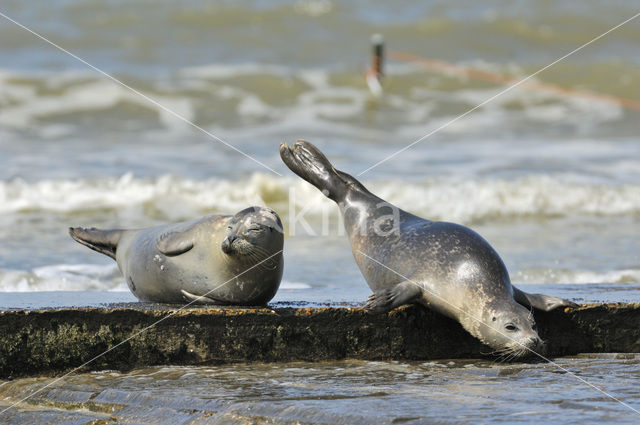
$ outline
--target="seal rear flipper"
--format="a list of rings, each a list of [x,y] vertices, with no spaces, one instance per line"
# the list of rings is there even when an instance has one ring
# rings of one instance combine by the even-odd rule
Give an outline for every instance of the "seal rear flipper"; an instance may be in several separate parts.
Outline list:
[[[204,296],[198,296],[184,290],[181,290],[181,292],[186,301],[189,301],[190,303],[197,304],[220,304],[220,302],[214,299]]]
[[[369,193],[363,185],[354,178],[348,174],[335,169],[323,153],[312,144],[303,140],[297,140],[291,148],[285,143],[280,144],[280,155],[284,163],[296,174],[322,191],[328,197],[337,202],[345,196],[349,189],[355,189]]]
[[[86,246],[91,249],[106,255],[114,259],[116,258],[116,252],[118,243],[124,231],[119,229],[109,230],[102,230],[94,228],[87,229],[78,227],[79,228],[69,228],[69,233],[72,238],[81,244]]]
[[[544,311],[550,311],[562,306],[575,307],[579,305],[568,300],[557,297],[549,296],[541,294],[530,294],[518,289],[514,286],[513,288],[514,292],[514,300],[525,307],[538,309]]]
[[[411,281],[404,281],[396,285],[391,286],[375,291],[368,299],[364,307],[367,310],[374,313],[385,313],[395,308],[407,304],[415,303],[420,297],[422,293],[422,289],[415,283]]]

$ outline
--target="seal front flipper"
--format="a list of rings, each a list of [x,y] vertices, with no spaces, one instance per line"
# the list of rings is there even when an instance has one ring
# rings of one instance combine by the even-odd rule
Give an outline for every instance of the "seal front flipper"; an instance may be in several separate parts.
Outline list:
[[[514,300],[525,307],[533,308],[544,311],[550,311],[562,306],[575,307],[579,305],[573,302],[557,297],[549,296],[541,294],[530,294],[522,291],[513,286],[514,294]]]
[[[367,310],[374,313],[384,313],[402,305],[414,303],[419,299],[422,294],[421,288],[415,283],[411,281],[405,281],[396,285],[377,290],[369,297],[364,307]]]
[[[158,239],[156,246],[160,252],[167,256],[176,256],[185,253],[194,247],[194,239],[189,235],[189,231],[185,232],[171,232],[162,234]]]
[[[219,304],[221,303],[211,298],[204,296],[198,296],[184,290],[181,290],[181,292],[186,301],[190,301],[191,303],[198,304]]]
[[[102,230],[94,228],[87,229],[78,227],[79,228],[69,228],[69,233],[72,238],[81,244],[86,246],[91,249],[106,255],[114,259],[116,258],[116,252],[118,243],[122,235],[125,231],[120,229],[108,230]]]

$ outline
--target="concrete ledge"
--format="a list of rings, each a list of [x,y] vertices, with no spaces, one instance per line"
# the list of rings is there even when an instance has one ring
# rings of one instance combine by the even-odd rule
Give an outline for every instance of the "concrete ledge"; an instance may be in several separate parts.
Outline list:
[[[465,332],[458,323],[419,306],[410,306],[397,309],[385,315],[370,315],[360,308],[348,307],[304,308],[191,308],[180,311],[94,361],[85,368],[93,370],[112,369],[126,370],[147,365],[188,365],[237,362],[257,362],[316,361],[346,359],[378,360],[383,359],[408,360],[422,360],[481,357],[490,350]],[[0,311],[0,378],[10,378],[26,375],[61,372],[79,366],[176,310],[169,306],[136,304],[113,308],[88,308]],[[640,303],[624,304],[586,304],[578,308],[535,314],[541,336],[547,343],[549,356],[569,355],[584,352],[640,352]]]

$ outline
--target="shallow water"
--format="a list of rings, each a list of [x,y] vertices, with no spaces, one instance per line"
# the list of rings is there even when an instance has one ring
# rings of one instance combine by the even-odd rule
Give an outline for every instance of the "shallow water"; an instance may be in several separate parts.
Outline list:
[[[326,0],[170,3],[75,0],[47,3],[8,0],[0,7],[1,11],[269,166],[276,174],[213,139],[0,16],[0,151],[0,290],[8,291],[127,289],[110,260],[74,243],[65,232],[68,226],[141,227],[219,212],[233,213],[249,205],[270,205],[281,214],[287,230],[285,284],[319,288],[337,285],[359,288],[363,283],[345,240],[335,205],[284,167],[276,152],[279,142],[305,138],[320,146],[340,169],[357,174],[505,88],[501,85],[398,60],[388,60],[382,98],[370,94],[362,75],[369,61],[369,36],[376,31],[385,35],[388,48],[500,75],[524,77],[634,14],[636,5],[628,0],[605,5],[591,0],[577,5],[493,1],[474,6],[465,2],[411,2],[391,8],[385,2],[341,4]],[[513,90],[360,177],[377,195],[425,218],[459,222],[472,226],[498,250],[517,283],[640,283],[640,145],[638,137],[639,110],[566,92],[524,88]],[[537,81],[569,89],[633,98],[640,92],[636,23],[631,22],[535,77]]]
[[[333,204],[285,168],[277,154],[279,142],[305,138],[319,146],[339,169],[357,174],[504,89],[501,85],[392,59],[385,71],[384,95],[377,99],[367,89],[363,75],[369,60],[369,37],[376,32],[384,34],[389,49],[495,74],[523,78],[638,12],[634,1],[537,2],[533,1],[412,1],[399,4],[376,1],[340,3],[326,0],[219,2],[125,2],[118,0],[68,0],[56,2],[5,0],[0,10],[272,168],[271,172],[0,17],[0,294],[0,306],[22,308],[75,304],[64,291],[96,291],[74,294],[78,304],[133,301],[113,261],[73,242],[67,235],[68,226],[141,227],[220,212],[233,213],[249,205],[269,205],[280,213],[287,229],[284,282],[275,301],[354,302],[365,300],[369,291],[355,264]],[[535,80],[562,88],[554,91],[526,88],[513,90],[359,177],[375,194],[425,218],[461,222],[480,232],[499,252],[516,284],[579,301],[637,301],[640,278],[640,111],[564,89],[637,99],[640,92],[639,34],[635,20],[538,75]],[[447,364],[347,363],[152,369],[123,374],[98,373],[69,378],[79,386],[113,388],[115,397],[141,400],[127,414],[138,422],[173,395],[181,406],[210,404],[214,423],[218,412],[276,418],[276,422],[346,423],[515,422],[638,422],[630,411],[548,365],[498,365],[473,362]],[[637,360],[598,356],[560,360],[564,365],[638,407]],[[55,423],[74,420],[69,412],[49,418]],[[173,418],[190,418],[173,407],[163,411]],[[302,212],[305,223],[293,219]]]
[[[14,420],[22,418],[55,418],[58,413],[47,410],[46,401],[56,408],[65,403],[83,403],[90,398],[93,404],[87,413],[100,407],[111,416],[136,423],[242,423],[241,418],[256,423],[360,424],[423,423],[521,423],[637,423],[639,414],[579,380],[576,376],[635,408],[640,407],[640,392],[635,384],[640,377],[640,358],[636,355],[599,354],[556,359],[554,364],[498,364],[475,360],[427,362],[375,362],[349,361],[326,363],[256,364],[215,367],[172,367],[139,369],[128,373],[100,372],[74,375],[52,385],[27,404],[0,415],[0,420]],[[0,401],[0,407],[14,400],[16,393],[27,393],[51,382],[49,378],[30,378],[13,381],[0,386],[0,398],[11,397]],[[72,412],[79,412],[78,407],[66,406]],[[34,412],[36,404],[44,407]]]
[[[114,307],[126,305],[145,306],[153,306],[157,304],[139,302],[130,291],[105,291],[99,290],[77,291],[4,292],[0,298],[0,310],[33,310],[78,307]],[[370,294],[370,290],[365,286],[344,287],[338,282],[331,284],[324,283],[319,287],[298,283],[288,283],[282,287],[268,305],[273,308],[282,307],[323,307],[327,306],[342,307],[361,306]],[[623,284],[608,284],[519,284],[518,287],[528,293],[550,293],[563,298],[570,298],[579,303],[640,303],[640,284],[631,283]]]

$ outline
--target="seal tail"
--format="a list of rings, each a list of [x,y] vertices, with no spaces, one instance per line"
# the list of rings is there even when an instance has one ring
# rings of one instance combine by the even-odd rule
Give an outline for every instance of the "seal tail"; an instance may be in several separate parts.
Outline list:
[[[297,140],[290,148],[284,141],[280,146],[280,155],[284,163],[296,174],[319,189],[329,198],[337,202],[341,201],[349,191],[354,189],[358,191],[371,194],[358,180],[346,173],[335,169],[323,153],[311,143],[303,140]]]
[[[78,227],[76,228],[69,228],[70,236],[79,243],[88,247],[91,249],[106,255],[114,259],[116,258],[116,252],[118,243],[124,231],[119,229],[111,230],[102,230],[94,228],[88,229]]]

